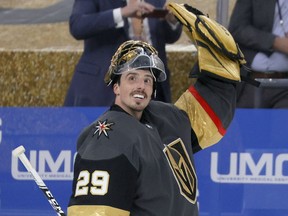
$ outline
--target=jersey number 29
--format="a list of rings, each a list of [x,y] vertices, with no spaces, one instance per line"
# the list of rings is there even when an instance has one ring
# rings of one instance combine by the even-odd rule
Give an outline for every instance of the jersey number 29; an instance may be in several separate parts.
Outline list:
[[[108,172],[100,170],[96,170],[92,173],[91,173],[86,170],[80,172],[78,177],[77,182],[75,193],[75,197],[78,196],[88,195],[88,193],[91,193],[91,195],[104,195],[108,192],[109,180],[110,176]],[[90,184],[90,180],[91,182],[91,187]]]

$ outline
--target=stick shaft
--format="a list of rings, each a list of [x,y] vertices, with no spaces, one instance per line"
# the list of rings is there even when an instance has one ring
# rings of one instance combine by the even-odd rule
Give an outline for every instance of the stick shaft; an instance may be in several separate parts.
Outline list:
[[[18,155],[18,156],[20,160],[28,171],[31,173],[36,183],[42,191],[48,200],[48,201],[52,207],[56,212],[59,216],[66,216],[63,210],[62,210],[60,206],[46,185],[43,181],[39,174],[37,172],[32,166],[30,162],[26,156],[24,152]]]

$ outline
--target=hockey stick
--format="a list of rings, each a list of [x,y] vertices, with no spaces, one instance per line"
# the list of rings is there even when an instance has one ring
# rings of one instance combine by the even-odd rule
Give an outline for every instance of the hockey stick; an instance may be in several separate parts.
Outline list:
[[[43,181],[37,172],[32,166],[30,162],[27,158],[24,152],[25,152],[25,148],[21,145],[13,150],[12,153],[14,157],[18,157],[21,161],[27,170],[28,171],[32,174],[33,177],[35,182],[45,195],[49,202],[53,208],[57,213],[58,216],[66,216],[65,214],[58,203],[55,199],[52,194]]]

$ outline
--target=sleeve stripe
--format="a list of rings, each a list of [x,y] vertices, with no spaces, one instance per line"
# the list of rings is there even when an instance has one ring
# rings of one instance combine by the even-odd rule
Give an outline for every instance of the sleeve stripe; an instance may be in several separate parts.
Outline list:
[[[203,108],[209,116],[214,123],[218,129],[219,132],[223,137],[226,132],[226,130],[223,126],[221,121],[214,111],[213,111],[209,105],[205,100],[192,85],[191,87],[190,85],[189,90],[189,91],[195,98]]]

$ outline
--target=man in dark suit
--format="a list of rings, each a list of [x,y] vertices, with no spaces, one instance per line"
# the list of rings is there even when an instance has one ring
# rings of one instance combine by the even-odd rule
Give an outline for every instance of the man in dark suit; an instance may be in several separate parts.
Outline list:
[[[111,57],[118,47],[125,41],[134,38],[131,26],[132,18],[140,18],[153,12],[155,8],[163,8],[166,4],[165,0],[157,0],[137,1],[137,2],[122,0],[75,0],[69,23],[72,36],[78,40],[84,40],[84,51],[76,67],[65,99],[64,106],[109,106],[114,100],[114,94],[103,82],[104,76],[108,69]],[[152,44],[158,51],[159,56],[164,62],[168,79],[164,82],[157,86],[156,100],[159,100],[167,102],[171,102],[171,96],[169,80],[169,72],[167,66],[167,61],[165,47],[166,43],[173,43],[177,41],[181,35],[182,29],[181,25],[177,23],[175,17],[169,12],[164,18],[146,18],[142,20],[142,27],[143,31],[146,35],[146,41]]]
[[[288,39],[287,35],[288,29],[288,0],[237,0],[231,16],[229,30],[240,47],[249,66],[255,71],[247,74],[252,78],[257,78],[262,81],[260,88],[244,83],[240,83],[238,87],[239,93],[237,105],[240,108],[288,108],[288,83],[285,87],[285,78],[288,79]],[[283,86],[280,85],[272,87],[267,78],[272,78],[273,83],[283,84]]]

